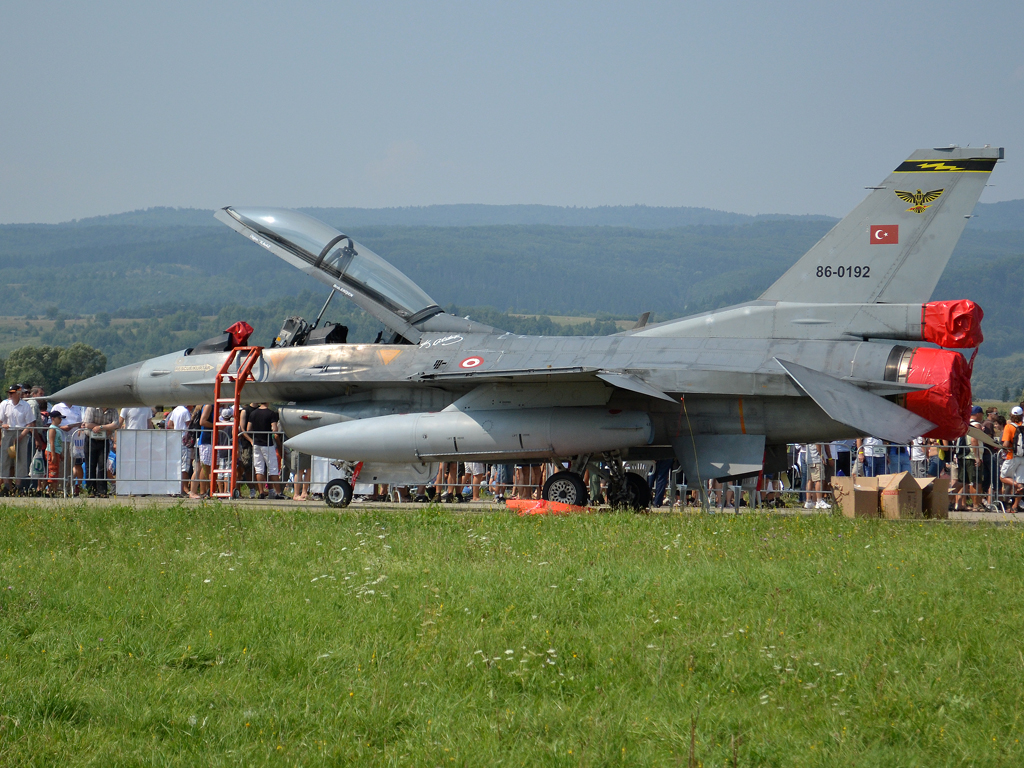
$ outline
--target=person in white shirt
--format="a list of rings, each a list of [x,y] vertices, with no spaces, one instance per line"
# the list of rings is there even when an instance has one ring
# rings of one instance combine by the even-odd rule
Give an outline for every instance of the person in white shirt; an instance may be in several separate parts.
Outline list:
[[[16,480],[19,487],[27,484],[29,475],[29,463],[32,452],[32,428],[36,423],[32,408],[29,403],[21,399],[22,392],[19,386],[14,385],[8,390],[9,398],[0,403],[0,427],[2,434],[0,441],[0,476],[8,493],[12,492]]]
[[[191,477],[193,449],[191,446],[186,446],[186,431],[191,418],[191,406],[179,405],[173,409],[166,419],[165,424],[166,429],[182,431],[181,463],[180,467],[182,483],[181,490],[182,496],[189,492],[189,481]]]
[[[122,408],[119,415],[120,420],[119,425],[121,429],[136,430],[147,430],[153,428],[152,418],[153,412],[151,407],[138,407],[136,408]]]
[[[808,484],[804,508],[809,509],[813,508],[826,509],[831,507],[825,499],[823,492],[823,484],[825,477],[823,452],[825,446],[821,444],[806,444],[806,455]]]
[[[864,477],[871,477],[885,474],[885,455],[886,451],[884,443],[879,437],[866,437],[858,441],[858,453],[863,460],[862,469]]]

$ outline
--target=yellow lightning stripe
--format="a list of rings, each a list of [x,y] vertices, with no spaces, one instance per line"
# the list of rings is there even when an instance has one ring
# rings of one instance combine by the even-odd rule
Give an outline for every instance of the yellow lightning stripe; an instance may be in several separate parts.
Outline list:
[[[960,166],[948,165],[941,162],[937,162],[935,163],[921,163],[919,167],[922,169],[931,169],[937,171],[958,171],[963,170]]]

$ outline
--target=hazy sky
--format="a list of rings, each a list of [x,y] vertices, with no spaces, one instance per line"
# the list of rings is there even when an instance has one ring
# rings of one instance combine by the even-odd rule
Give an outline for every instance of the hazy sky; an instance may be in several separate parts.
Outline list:
[[[52,222],[154,206],[212,207],[242,205],[383,207],[443,203],[535,203],[584,206],[630,204],[705,206],[729,211],[844,214],[916,147],[991,143],[1007,147],[982,202],[1024,198],[1024,4],[1019,0],[964,2],[518,2],[414,3],[274,2],[33,2],[0,5],[0,222]]]

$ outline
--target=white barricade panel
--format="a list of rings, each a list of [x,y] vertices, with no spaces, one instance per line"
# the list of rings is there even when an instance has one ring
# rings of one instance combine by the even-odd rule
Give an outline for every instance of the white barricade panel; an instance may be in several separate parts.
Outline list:
[[[117,468],[116,495],[173,495],[181,492],[181,444],[183,432],[179,430],[117,430]]]
[[[343,477],[344,473],[333,465],[331,459],[312,455],[310,493],[322,494],[327,483],[332,480]]]

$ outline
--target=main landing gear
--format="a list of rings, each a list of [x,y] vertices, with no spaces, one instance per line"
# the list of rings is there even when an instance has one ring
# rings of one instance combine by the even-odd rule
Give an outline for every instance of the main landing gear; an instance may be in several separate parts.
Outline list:
[[[604,462],[608,465],[606,469],[590,463],[591,455],[575,457],[569,469],[554,474],[545,483],[542,496],[546,500],[564,503],[575,506],[586,506],[589,500],[588,488],[582,476],[589,463],[591,472],[596,472],[606,479],[608,484],[608,501],[611,507],[630,509],[637,512],[642,512],[648,510],[651,500],[651,493],[646,479],[635,473],[626,472],[619,453],[603,454]]]
[[[548,478],[543,488],[543,496],[544,500],[559,502],[575,506],[586,506],[589,500],[588,487],[580,475],[571,471],[560,471]]]

